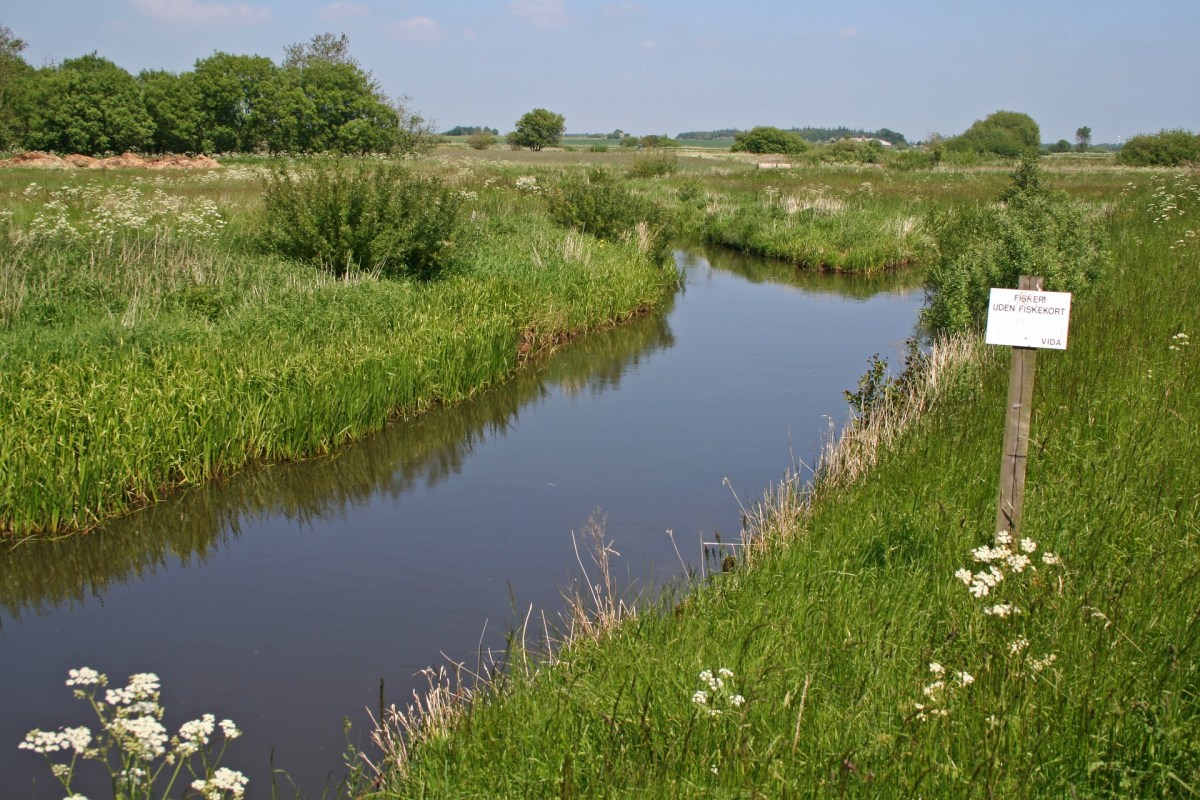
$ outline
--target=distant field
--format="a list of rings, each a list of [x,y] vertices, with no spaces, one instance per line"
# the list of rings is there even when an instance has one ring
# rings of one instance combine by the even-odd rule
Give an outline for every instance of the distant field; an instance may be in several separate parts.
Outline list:
[[[566,135],[561,142],[563,148],[571,148],[586,149],[596,145],[606,145],[611,151],[626,149],[621,147],[618,140],[595,137]],[[732,140],[701,140],[686,139],[673,141],[683,148],[701,148],[709,150],[728,150],[732,144]],[[468,146],[468,136],[440,136],[444,144]],[[497,144],[493,146],[502,149],[508,148],[503,141],[503,134],[497,138]]]

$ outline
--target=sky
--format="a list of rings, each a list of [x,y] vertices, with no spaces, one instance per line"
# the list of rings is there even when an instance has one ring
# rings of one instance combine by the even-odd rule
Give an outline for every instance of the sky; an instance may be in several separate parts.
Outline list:
[[[1092,0],[893,0],[764,0],[251,0],[25,0],[0,9],[0,23],[28,43],[24,58],[35,67],[94,52],[135,73],[146,68],[183,72],[215,51],[283,59],[285,47],[325,32],[348,35],[352,53],[391,97],[407,96],[407,105],[443,130],[459,125],[484,125],[508,132],[523,113],[540,106],[564,115],[568,134],[620,130],[638,135],[759,126],[890,128],[916,141],[935,133],[954,136],[997,109],[1024,112],[1040,125],[1043,141],[1074,140],[1077,128],[1090,126],[1094,143],[1120,142],[1134,135],[1176,128],[1200,131],[1200,94],[1195,42],[1200,39],[1200,3],[1195,0]]]

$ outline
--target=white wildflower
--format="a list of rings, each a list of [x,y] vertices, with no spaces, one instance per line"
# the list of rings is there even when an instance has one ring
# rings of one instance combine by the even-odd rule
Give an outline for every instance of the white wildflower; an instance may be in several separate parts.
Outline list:
[[[973,574],[967,569],[961,568],[955,572],[955,577],[967,586],[970,586],[973,580]]]
[[[708,701],[708,694],[702,690],[697,690],[692,696],[692,702],[698,705],[706,705]]]
[[[1009,653],[1012,655],[1016,655],[1027,649],[1030,643],[1027,638],[1022,635],[1016,639],[1009,643]]]
[[[224,719],[220,721],[219,725],[225,738],[228,740],[232,740],[239,737],[243,734],[233,721],[228,719]]]
[[[1061,565],[1061,559],[1056,553],[1046,552],[1042,556],[1043,563],[1047,565]]]
[[[85,726],[66,728],[62,730],[61,736],[64,746],[69,748],[78,754],[84,754],[92,740],[93,736],[91,730]]]
[[[1043,657],[1033,660],[1030,665],[1034,671],[1039,672],[1043,671],[1056,661],[1056,655],[1052,653]]]
[[[1023,553],[1032,553],[1036,550],[1037,546],[1036,542],[1029,538],[1023,538],[1020,543],[1020,548]]]
[[[745,698],[739,694],[733,696],[730,700],[731,705],[738,707],[742,706],[745,702]]]
[[[972,595],[977,598],[981,598],[987,596],[990,592],[990,588],[987,583],[976,579],[969,588]]]
[[[34,729],[26,734],[24,741],[19,744],[18,748],[43,754],[56,752],[64,748],[61,733]]]
[[[1006,618],[1012,615],[1021,613],[1020,608],[1012,604],[996,604],[984,609],[985,615],[995,616],[1001,618]]]
[[[974,683],[975,679],[972,675],[964,671],[960,671],[956,673],[956,678],[960,686],[965,687]]]
[[[110,724],[109,729],[121,742],[124,749],[136,758],[148,761],[163,755],[168,738],[165,728],[153,715],[132,718],[119,717]]]
[[[86,667],[69,670],[69,677],[65,684],[68,686],[80,686],[103,685],[107,682],[107,677],[93,669]]]
[[[929,671],[933,674],[939,676],[944,674],[945,670],[944,666],[938,662],[930,662],[928,666]]]
[[[1018,574],[1029,568],[1032,568],[1032,563],[1029,557],[1023,554],[1014,554],[1007,557],[1007,561],[1008,567]]]
[[[205,714],[199,719],[186,722],[179,729],[179,742],[176,747],[176,752],[182,756],[189,756],[197,752],[203,747],[208,745],[215,726],[215,717],[211,714]]]
[[[974,559],[979,562],[988,563],[1006,558],[1010,553],[1005,547],[992,547],[984,545],[976,548],[972,552]]]
[[[725,679],[731,679],[734,677],[734,673],[730,670],[726,668],[721,668],[717,671],[719,676]]]
[[[205,800],[220,800],[227,791],[232,798],[243,798],[248,779],[240,772],[223,767],[216,770],[209,780],[194,780],[190,788],[200,793]]]
[[[1000,531],[996,533],[995,539],[996,543],[1002,546],[1006,546],[1012,542],[1012,536],[1010,532],[1006,531]]]

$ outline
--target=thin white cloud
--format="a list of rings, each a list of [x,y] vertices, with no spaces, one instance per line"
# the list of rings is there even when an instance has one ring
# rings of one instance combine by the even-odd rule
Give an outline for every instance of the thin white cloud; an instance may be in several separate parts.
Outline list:
[[[392,26],[392,33],[395,38],[406,41],[434,41],[446,37],[446,31],[434,20],[425,16],[418,16],[410,19],[399,21]]]
[[[325,21],[339,21],[367,17],[371,11],[364,5],[353,2],[335,2],[321,9],[320,14],[321,19]]]
[[[508,7],[508,11],[524,19],[536,27],[564,27],[571,24],[571,19],[562,0],[513,0]]]
[[[204,3],[197,0],[134,0],[134,5],[141,13],[150,18],[172,23],[202,25],[254,25],[264,23],[271,20],[273,16],[270,8],[266,6],[251,6],[245,3]]]

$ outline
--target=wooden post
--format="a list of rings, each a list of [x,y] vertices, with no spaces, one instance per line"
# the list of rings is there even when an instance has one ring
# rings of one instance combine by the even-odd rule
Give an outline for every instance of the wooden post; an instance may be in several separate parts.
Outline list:
[[[1020,528],[1030,432],[1031,412],[1037,349],[1025,347],[1013,347],[1002,458],[996,525],[996,532],[1010,531],[1015,534]],[[1043,277],[1021,275],[1018,289],[1042,291]]]

